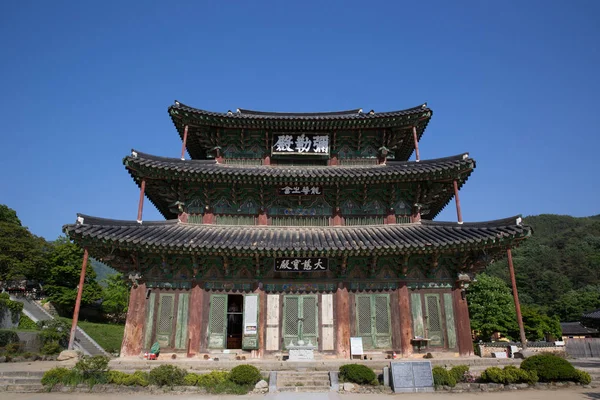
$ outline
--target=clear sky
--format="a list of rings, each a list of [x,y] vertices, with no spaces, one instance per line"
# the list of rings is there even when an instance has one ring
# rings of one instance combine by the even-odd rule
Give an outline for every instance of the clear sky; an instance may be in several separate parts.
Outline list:
[[[327,111],[358,108],[386,111],[407,108],[427,102],[435,113],[420,144],[421,158],[438,158],[468,151],[479,163],[460,195],[465,221],[497,219],[517,214],[557,213],[584,216],[600,214],[600,95],[600,1],[457,1],[410,2],[292,1],[168,2],[4,1],[0,7],[0,203],[13,208],[34,234],[55,240],[63,224],[75,222],[77,212],[116,219],[135,219],[139,192],[121,162],[132,149],[164,156],[179,157],[181,143],[166,110],[175,99],[194,107],[223,112],[243,108],[274,111]],[[146,200],[143,219],[162,219],[151,203]],[[457,220],[453,203],[440,214],[439,220]]]

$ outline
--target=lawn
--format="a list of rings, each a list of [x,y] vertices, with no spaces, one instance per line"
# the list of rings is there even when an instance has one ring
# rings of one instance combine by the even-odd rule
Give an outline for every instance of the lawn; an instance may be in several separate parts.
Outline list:
[[[83,321],[79,321],[78,326],[82,329],[103,348],[110,353],[119,352],[120,350],[124,332],[124,325],[112,324],[95,323]],[[72,319],[63,318],[70,326],[72,322]]]

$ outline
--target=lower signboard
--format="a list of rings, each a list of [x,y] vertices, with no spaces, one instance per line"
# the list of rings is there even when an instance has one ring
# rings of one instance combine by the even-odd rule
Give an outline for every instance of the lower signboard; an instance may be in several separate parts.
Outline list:
[[[435,392],[434,386],[431,363],[430,361],[420,361],[416,362],[390,362],[391,385],[394,392]]]

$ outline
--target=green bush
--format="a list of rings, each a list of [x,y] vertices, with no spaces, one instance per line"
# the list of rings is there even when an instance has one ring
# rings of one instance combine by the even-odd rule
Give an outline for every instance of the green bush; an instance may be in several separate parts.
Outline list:
[[[19,342],[14,342],[10,343],[5,346],[5,350],[8,355],[14,355],[18,354],[22,352],[22,344]]]
[[[529,371],[518,368],[514,366],[507,366],[502,369],[495,367],[488,368],[482,373],[481,378],[484,382],[491,382],[501,384],[507,384],[524,383],[533,384],[538,381],[538,377],[535,371]]]
[[[258,369],[251,365],[240,365],[235,367],[230,371],[228,379],[233,382],[239,385],[254,385],[263,378]]]
[[[364,365],[358,364],[347,364],[341,366],[339,370],[339,376],[341,380],[347,382],[351,382],[359,384],[369,384],[376,385],[379,383],[376,375],[373,370],[368,367]]]
[[[0,330],[0,347],[4,347],[11,343],[17,343],[20,341],[16,332],[12,330]]]
[[[40,352],[45,355],[52,355],[57,354],[61,352],[62,348],[59,343],[55,341],[51,341],[46,343],[41,347]]]
[[[521,369],[529,371],[535,371],[540,381],[544,382],[561,381],[576,380],[576,370],[568,361],[550,353],[543,353],[526,358],[521,364]]]
[[[59,319],[53,319],[49,320],[45,320],[39,321],[36,324],[40,330],[39,337],[43,345],[49,342],[55,342],[59,343],[62,348],[66,348],[68,344],[69,335],[70,331],[70,327],[63,321]]]
[[[583,385],[587,385],[591,383],[591,378],[590,374],[582,370],[576,369],[575,376],[575,380]]]
[[[250,384],[246,385],[241,385],[234,382],[230,380],[226,380],[219,383],[215,386],[211,388],[207,388],[207,392],[214,394],[229,394],[242,395],[247,394],[255,386]]]
[[[74,369],[75,370],[82,374],[85,378],[99,374],[108,372],[108,368],[109,358],[105,356],[99,355],[93,356],[84,356],[75,364]]]
[[[69,369],[61,367],[55,367],[45,372],[41,380],[41,384],[51,389],[56,385],[60,383],[64,383],[65,378],[69,375],[71,371]]]
[[[209,388],[213,388],[220,384],[221,384],[227,380],[229,376],[229,373],[224,371],[211,371],[210,373],[204,374],[199,375],[196,385],[209,389]]]
[[[469,366],[465,365],[458,365],[451,368],[450,373],[456,382],[464,382],[465,380],[465,375],[469,370]]]
[[[154,385],[161,386],[169,386],[184,385],[184,379],[187,374],[187,370],[171,365],[162,365],[151,370],[149,374],[149,383]]]
[[[145,371],[135,371],[134,373],[130,375],[125,379],[124,384],[128,386],[141,386],[145,387],[149,385],[149,373]]]
[[[196,386],[198,382],[199,375],[194,373],[188,373],[184,378],[184,385],[189,386]]]
[[[25,314],[21,314],[18,326],[19,329],[26,330],[37,330],[38,328],[37,324],[27,316]]]
[[[120,385],[126,385],[126,381],[129,377],[130,375],[121,371],[112,370],[107,372],[107,383],[111,384]]]
[[[457,384],[456,380],[452,374],[442,366],[434,366],[432,369],[432,373],[435,386],[448,386],[453,387]]]

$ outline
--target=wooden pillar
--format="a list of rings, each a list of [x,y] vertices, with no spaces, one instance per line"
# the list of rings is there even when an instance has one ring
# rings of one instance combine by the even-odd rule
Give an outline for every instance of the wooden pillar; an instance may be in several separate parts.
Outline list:
[[[188,214],[184,212],[178,214],[178,219],[180,222],[187,223],[188,221]]]
[[[348,289],[342,284],[340,284],[336,292],[336,320],[337,324],[336,341],[336,354],[338,358],[350,359],[350,305]]]
[[[265,210],[260,210],[258,216],[257,221],[257,225],[268,225],[268,218],[267,214]]]
[[[395,213],[393,209],[389,209],[387,214],[384,220],[384,224],[394,224],[397,222]]]
[[[453,288],[452,293],[455,321],[457,332],[456,331],[458,348],[460,356],[470,356],[474,355],[468,307],[466,296],[461,287],[457,285]]]
[[[76,300],[73,316],[72,322],[72,326],[70,332],[70,336],[68,346],[68,350],[73,350],[74,339],[77,326],[80,307],[85,278],[87,262],[88,260],[88,252],[87,248],[84,248],[84,252],[82,266],[80,274],[80,278]]]
[[[401,348],[403,357],[409,357],[413,352],[413,347],[411,342],[412,336],[412,317],[410,305],[410,297],[408,288],[405,282],[401,282],[398,290],[399,304],[400,326]]]
[[[200,352],[200,347],[202,327],[203,309],[203,297],[204,291],[199,284],[195,284],[191,290],[189,302],[188,331],[188,339],[190,343],[189,356],[192,356]]]
[[[419,162],[420,160],[420,155],[419,151],[418,140],[417,131],[415,126],[412,127],[412,128],[414,144],[415,150],[416,162]]]
[[[181,155],[181,160],[183,160],[185,159],[185,155],[186,145],[188,133],[188,125],[185,125],[184,129],[184,133],[182,146]]]
[[[463,223],[459,195],[458,185],[457,180],[454,180],[453,183],[455,199],[457,214],[458,225]]]
[[[512,257],[512,252],[510,248],[507,249],[508,263],[514,300],[517,317],[517,320],[520,332],[520,337],[523,349],[527,349],[527,340],[525,334],[520,305],[518,294],[514,269]]]
[[[343,222],[340,210],[338,209],[340,208],[336,208],[334,211],[332,218],[332,225],[335,226],[339,226],[343,225]]]
[[[257,329],[258,337],[258,358],[262,358],[264,355],[265,347],[266,329],[267,307],[267,299],[266,294],[262,287],[260,283],[254,293],[258,294],[258,331]]]
[[[411,223],[413,223],[420,222],[421,220],[420,210],[418,209],[414,210],[413,209],[413,213],[411,215]]]
[[[128,309],[121,350],[121,356],[137,356],[141,353],[144,341],[144,330],[146,319],[146,286],[144,282],[133,287],[130,292],[129,304]]]
[[[332,166],[339,165],[339,163],[338,159],[336,155],[332,155],[329,160],[329,165]]]
[[[223,163],[224,158],[221,153],[220,148],[217,148],[216,151],[216,162],[220,164]]]
[[[214,214],[213,214],[211,209],[207,206],[205,207],[205,211],[202,218],[202,223],[205,224],[214,224]]]
[[[270,160],[270,156],[269,155],[265,155],[263,158],[263,160],[262,164],[265,165],[269,165],[271,164]]]
[[[143,207],[144,201],[145,189],[146,183],[145,178],[142,178],[141,184],[140,187],[140,194],[138,207],[137,222],[140,223],[142,222]]]

